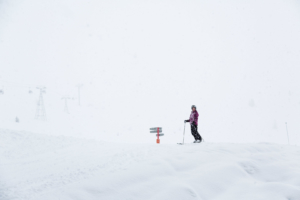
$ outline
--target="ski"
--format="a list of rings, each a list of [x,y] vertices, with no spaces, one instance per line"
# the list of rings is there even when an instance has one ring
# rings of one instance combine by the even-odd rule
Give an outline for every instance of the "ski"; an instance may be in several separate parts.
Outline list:
[[[204,142],[204,140],[200,141],[202,142],[192,143],[185,143],[188,144],[199,144]],[[179,145],[184,145],[184,143],[176,143]]]

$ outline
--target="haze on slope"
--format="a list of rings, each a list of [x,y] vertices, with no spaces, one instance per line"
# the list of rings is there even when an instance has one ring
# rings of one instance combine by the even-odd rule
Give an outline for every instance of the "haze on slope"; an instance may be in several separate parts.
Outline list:
[[[191,104],[196,104],[200,115],[199,130],[207,141],[220,142],[269,142],[286,143],[285,122],[288,122],[291,139],[291,143],[296,144],[299,140],[300,94],[299,90],[300,38],[299,3],[295,1],[231,1],[227,2],[213,1],[208,2],[200,1],[72,1],[68,0],[40,1],[13,1],[1,0],[0,8],[0,82],[8,92],[0,98],[2,109],[6,111],[0,113],[2,119],[11,120],[16,115],[23,115],[21,123],[32,119],[34,115],[35,102],[32,101],[33,112],[22,108],[29,106],[24,95],[14,85],[30,86],[45,85],[49,91],[45,98],[50,127],[56,127],[57,131],[70,127],[70,122],[74,128],[73,133],[63,133],[103,139],[111,135],[120,134],[132,141],[139,137],[149,136],[148,129],[153,126],[162,126],[171,138],[182,136],[184,118],[188,118]],[[70,109],[69,122],[64,123],[62,94],[75,95],[77,83],[83,83],[82,92],[82,107],[78,108],[75,101],[69,103],[75,109]],[[36,121],[24,126],[25,129],[35,129]],[[17,128],[14,124],[6,126]],[[80,127],[85,126],[84,133]],[[37,91],[33,94],[38,97]]]
[[[4,200],[26,200],[41,199],[45,200],[62,199],[66,200],[81,199],[153,199],[157,200],[172,199],[176,200],[187,199],[207,199],[218,200],[229,199],[233,200],[242,199],[250,199],[299,200],[300,190],[299,146],[272,144],[220,144],[212,143],[177,145],[135,144],[119,144],[61,136],[50,136],[21,131],[0,130],[0,178],[0,198]]]

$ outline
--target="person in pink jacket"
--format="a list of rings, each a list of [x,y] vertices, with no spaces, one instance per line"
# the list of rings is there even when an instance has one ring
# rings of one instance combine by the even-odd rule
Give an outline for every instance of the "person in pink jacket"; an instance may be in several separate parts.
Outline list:
[[[192,110],[189,120],[185,120],[184,122],[190,122],[191,128],[191,132],[195,139],[194,143],[200,143],[202,140],[202,138],[198,132],[197,128],[198,126],[198,117],[199,115],[196,109],[196,106],[194,105],[191,106]]]

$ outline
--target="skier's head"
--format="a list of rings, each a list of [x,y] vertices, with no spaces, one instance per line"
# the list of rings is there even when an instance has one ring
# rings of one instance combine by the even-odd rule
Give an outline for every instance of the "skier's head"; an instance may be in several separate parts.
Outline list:
[[[194,112],[196,110],[196,106],[194,105],[192,105],[191,108]]]

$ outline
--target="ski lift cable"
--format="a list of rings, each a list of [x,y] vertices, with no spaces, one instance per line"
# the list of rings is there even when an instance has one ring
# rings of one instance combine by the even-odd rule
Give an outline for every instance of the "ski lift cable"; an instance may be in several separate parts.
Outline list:
[[[14,82],[7,81],[3,80],[0,79],[0,86],[3,85],[1,89],[1,86],[0,89],[4,90],[3,89],[3,87],[12,87],[25,88],[29,88],[29,91],[33,91],[33,88],[36,88],[36,85],[34,84],[22,84]],[[47,92],[50,92],[55,94],[61,97],[63,95],[61,94],[60,93],[48,88],[47,87]]]
[[[34,86],[22,85],[14,84],[8,83],[10,84],[4,83],[6,84],[2,83],[3,84],[0,83],[1,86],[2,84],[2,87],[8,87],[23,88],[29,88]]]
[[[17,82],[4,80],[5,79],[0,78],[0,82],[12,83],[15,84],[24,85],[24,83]],[[34,85],[32,84],[25,84],[28,85]]]
[[[47,89],[47,92],[50,92],[55,94],[59,96],[61,96],[63,95],[59,93],[55,91],[54,91],[51,89]]]

